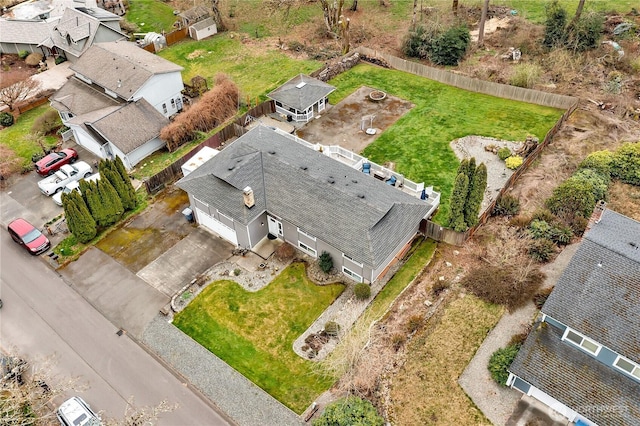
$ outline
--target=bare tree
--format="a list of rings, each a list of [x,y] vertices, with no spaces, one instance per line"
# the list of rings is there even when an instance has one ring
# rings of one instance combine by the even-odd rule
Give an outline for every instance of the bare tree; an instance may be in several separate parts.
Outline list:
[[[16,173],[20,170],[21,160],[15,153],[15,152],[5,145],[0,143],[0,183],[4,182],[8,178]]]
[[[489,3],[490,0],[484,0],[482,8],[481,17],[479,25],[478,44],[479,48],[480,47],[484,46],[484,31],[487,14]]]
[[[342,14],[342,10],[344,5],[344,0],[319,0],[323,13],[325,25],[329,33],[335,36],[338,23]]]
[[[14,106],[19,102],[25,99],[40,87],[40,82],[29,78],[0,89],[0,104],[8,106],[10,111],[13,111]]]
[[[165,400],[161,401],[158,405],[150,407],[135,407],[134,398],[130,397],[127,402],[123,420],[109,418],[103,419],[102,424],[106,426],[150,426],[155,425],[160,414],[173,411],[179,406],[176,404],[170,404]]]
[[[346,55],[350,49],[350,19],[342,16],[338,23],[340,31],[340,35],[342,42],[342,55]]]
[[[584,8],[585,0],[579,0],[579,4],[578,4],[576,12],[573,19],[574,22],[578,21]]]
[[[411,27],[414,28],[415,28],[416,24],[417,6],[417,1],[419,0],[414,0],[413,3],[413,9],[412,22]]]
[[[222,15],[220,11],[220,0],[211,0],[212,16],[216,24],[217,30],[220,31],[225,31],[226,27],[222,19]]]
[[[459,1],[457,0],[453,0],[452,5],[452,9],[454,16],[457,16],[458,9],[459,3]]]
[[[357,10],[358,4],[358,0],[353,0],[350,9],[351,11],[356,12]]]

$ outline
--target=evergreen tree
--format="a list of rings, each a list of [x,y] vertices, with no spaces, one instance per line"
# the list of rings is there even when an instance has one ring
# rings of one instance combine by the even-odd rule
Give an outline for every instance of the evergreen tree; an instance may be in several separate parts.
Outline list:
[[[468,195],[465,203],[464,212],[465,222],[468,227],[474,227],[478,222],[478,217],[487,184],[487,169],[484,163],[482,163],[476,168],[473,179],[469,186]]]
[[[450,203],[450,212],[449,225],[456,231],[461,232],[466,230],[467,228],[464,215],[464,208],[468,191],[469,181],[468,176],[464,173],[459,173],[455,181]]]
[[[82,243],[86,243],[92,240],[97,234],[96,224],[88,210],[86,205],[81,195],[78,192],[74,191],[67,194],[63,194],[63,207],[65,211],[65,215],[69,229],[78,240]]]
[[[106,226],[114,224],[120,218],[124,211],[119,197],[116,191],[111,184],[108,179],[101,179],[97,183],[99,196],[102,201],[102,205],[104,209],[105,220]]]
[[[133,208],[135,206],[135,202],[130,198],[130,194],[127,189],[120,175],[117,171],[114,165],[113,169],[104,170],[102,174],[112,185],[121,201],[124,210],[128,210]]]
[[[106,216],[106,210],[102,199],[99,194],[97,183],[95,180],[91,182],[87,182],[88,186],[83,193],[87,203],[87,205],[92,216],[99,227],[105,227],[109,225]]]
[[[462,173],[468,177],[469,175],[469,165],[470,159],[468,158],[464,158],[460,163],[457,171],[456,176]]]
[[[130,178],[120,157],[116,157],[112,164],[115,165],[116,170],[122,178],[122,179],[129,194],[129,198],[131,201],[129,209],[135,208],[137,201],[136,193]]]
[[[559,4],[557,0],[554,0],[546,6],[546,12],[545,33],[543,41],[544,46],[551,49],[558,46],[562,46],[565,44],[567,36],[566,32],[567,14],[566,10]]]
[[[476,161],[475,157],[471,157],[469,160],[467,171],[467,176],[469,180],[470,184],[471,183],[475,175],[476,171]]]

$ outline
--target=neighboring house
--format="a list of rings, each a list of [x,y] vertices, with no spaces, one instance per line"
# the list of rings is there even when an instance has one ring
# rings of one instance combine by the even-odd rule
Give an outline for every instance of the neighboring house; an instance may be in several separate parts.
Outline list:
[[[10,19],[29,20],[46,20],[52,18],[56,18],[62,15],[67,8],[85,7],[86,8],[98,8],[96,0],[29,0],[20,3],[12,7],[7,10],[3,10],[2,18]]]
[[[145,157],[163,146],[164,142],[159,139],[160,130],[169,123],[168,118],[182,109],[182,94],[183,84],[181,74],[182,67],[144,50],[128,41],[93,44],[71,68],[75,73],[64,86],[50,97],[51,106],[59,112],[64,124],[72,130],[76,142],[101,158],[111,158],[119,155],[129,170]]]
[[[640,223],[606,208],[603,203],[596,208],[591,227],[585,234],[578,250],[563,273],[542,309],[540,321],[536,323],[510,368],[510,374],[507,384],[539,400],[578,425],[640,425]]]
[[[121,18],[114,14],[98,8],[91,8],[79,7],[77,8],[67,8],[61,16],[45,20],[30,20],[0,19],[0,50],[4,53],[17,53],[24,51],[41,53],[45,57],[53,56],[58,57],[63,57],[72,62],[76,62],[81,55],[94,43],[124,40],[128,37],[121,31],[119,22]]]
[[[290,121],[303,122],[307,122],[313,118],[315,113],[319,113],[325,109],[328,102],[328,95],[334,91],[335,87],[307,75],[300,74],[288,81],[278,88],[267,95],[267,96],[275,101],[276,108],[276,112],[287,116]]]
[[[431,202],[409,195],[401,190],[293,140],[291,136],[266,126],[257,126],[226,147],[214,157],[180,180],[177,185],[189,194],[191,207],[199,224],[213,231],[234,244],[251,249],[270,234],[287,242],[312,257],[317,257],[324,251],[329,252],[337,269],[359,282],[372,282],[384,275],[393,264],[406,253],[423,219],[436,209]]]

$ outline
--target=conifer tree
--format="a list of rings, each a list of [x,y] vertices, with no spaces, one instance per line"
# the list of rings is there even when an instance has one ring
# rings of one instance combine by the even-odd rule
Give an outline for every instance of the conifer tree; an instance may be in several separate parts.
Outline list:
[[[102,178],[97,182],[98,190],[98,194],[102,201],[103,209],[104,207],[105,222],[107,225],[111,225],[118,221],[124,211],[119,196],[107,178]]]
[[[74,191],[67,194],[63,194],[62,198],[65,215],[69,229],[78,240],[83,243],[91,241],[96,235],[97,231],[95,222],[88,210],[88,209],[81,195],[78,192]]]
[[[115,165],[116,170],[122,178],[128,193],[129,193],[129,197],[131,201],[131,206],[129,209],[135,208],[137,201],[136,193],[130,178],[128,174],[120,157],[116,157],[112,164]]]
[[[478,217],[487,184],[487,169],[484,163],[482,163],[476,167],[473,179],[469,186],[470,186],[464,209],[465,224],[469,227],[474,227],[478,222]]]
[[[109,225],[106,218],[105,207],[103,201],[100,197],[98,190],[97,181],[93,181],[91,182],[87,182],[88,186],[83,193],[88,207],[90,212],[96,223],[100,227],[105,227]]]
[[[135,205],[134,200],[131,199],[131,195],[127,189],[127,188],[119,173],[111,161],[112,167],[111,169],[105,169],[102,175],[111,183],[119,197],[121,201],[124,210],[128,210],[132,209]]]
[[[462,172],[456,177],[450,203],[450,216],[449,225],[456,231],[461,232],[466,230],[467,228],[464,215],[464,208],[468,191],[469,181],[468,176]]]

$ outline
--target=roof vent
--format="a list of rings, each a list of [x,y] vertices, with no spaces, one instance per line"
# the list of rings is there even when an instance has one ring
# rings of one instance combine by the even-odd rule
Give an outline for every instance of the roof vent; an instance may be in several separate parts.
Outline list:
[[[296,86],[296,88],[300,89],[306,85],[306,82],[300,82],[302,83],[298,83]]]
[[[245,204],[247,208],[252,208],[255,204],[254,194],[252,188],[248,185],[243,191],[243,199]]]
[[[268,153],[272,155],[274,155],[277,153],[273,150],[269,150]]]
[[[358,182],[358,181],[354,179],[353,178],[352,183],[357,184]]]
[[[300,168],[305,171],[309,169],[308,168],[307,166],[301,166]]]
[[[236,166],[232,165],[228,167],[229,172],[230,171],[234,170],[235,167]]]
[[[335,180],[334,179],[330,177],[327,181],[328,183],[333,184],[335,183]]]
[[[357,194],[358,198],[363,199],[365,198],[364,194],[358,194],[358,196]]]

